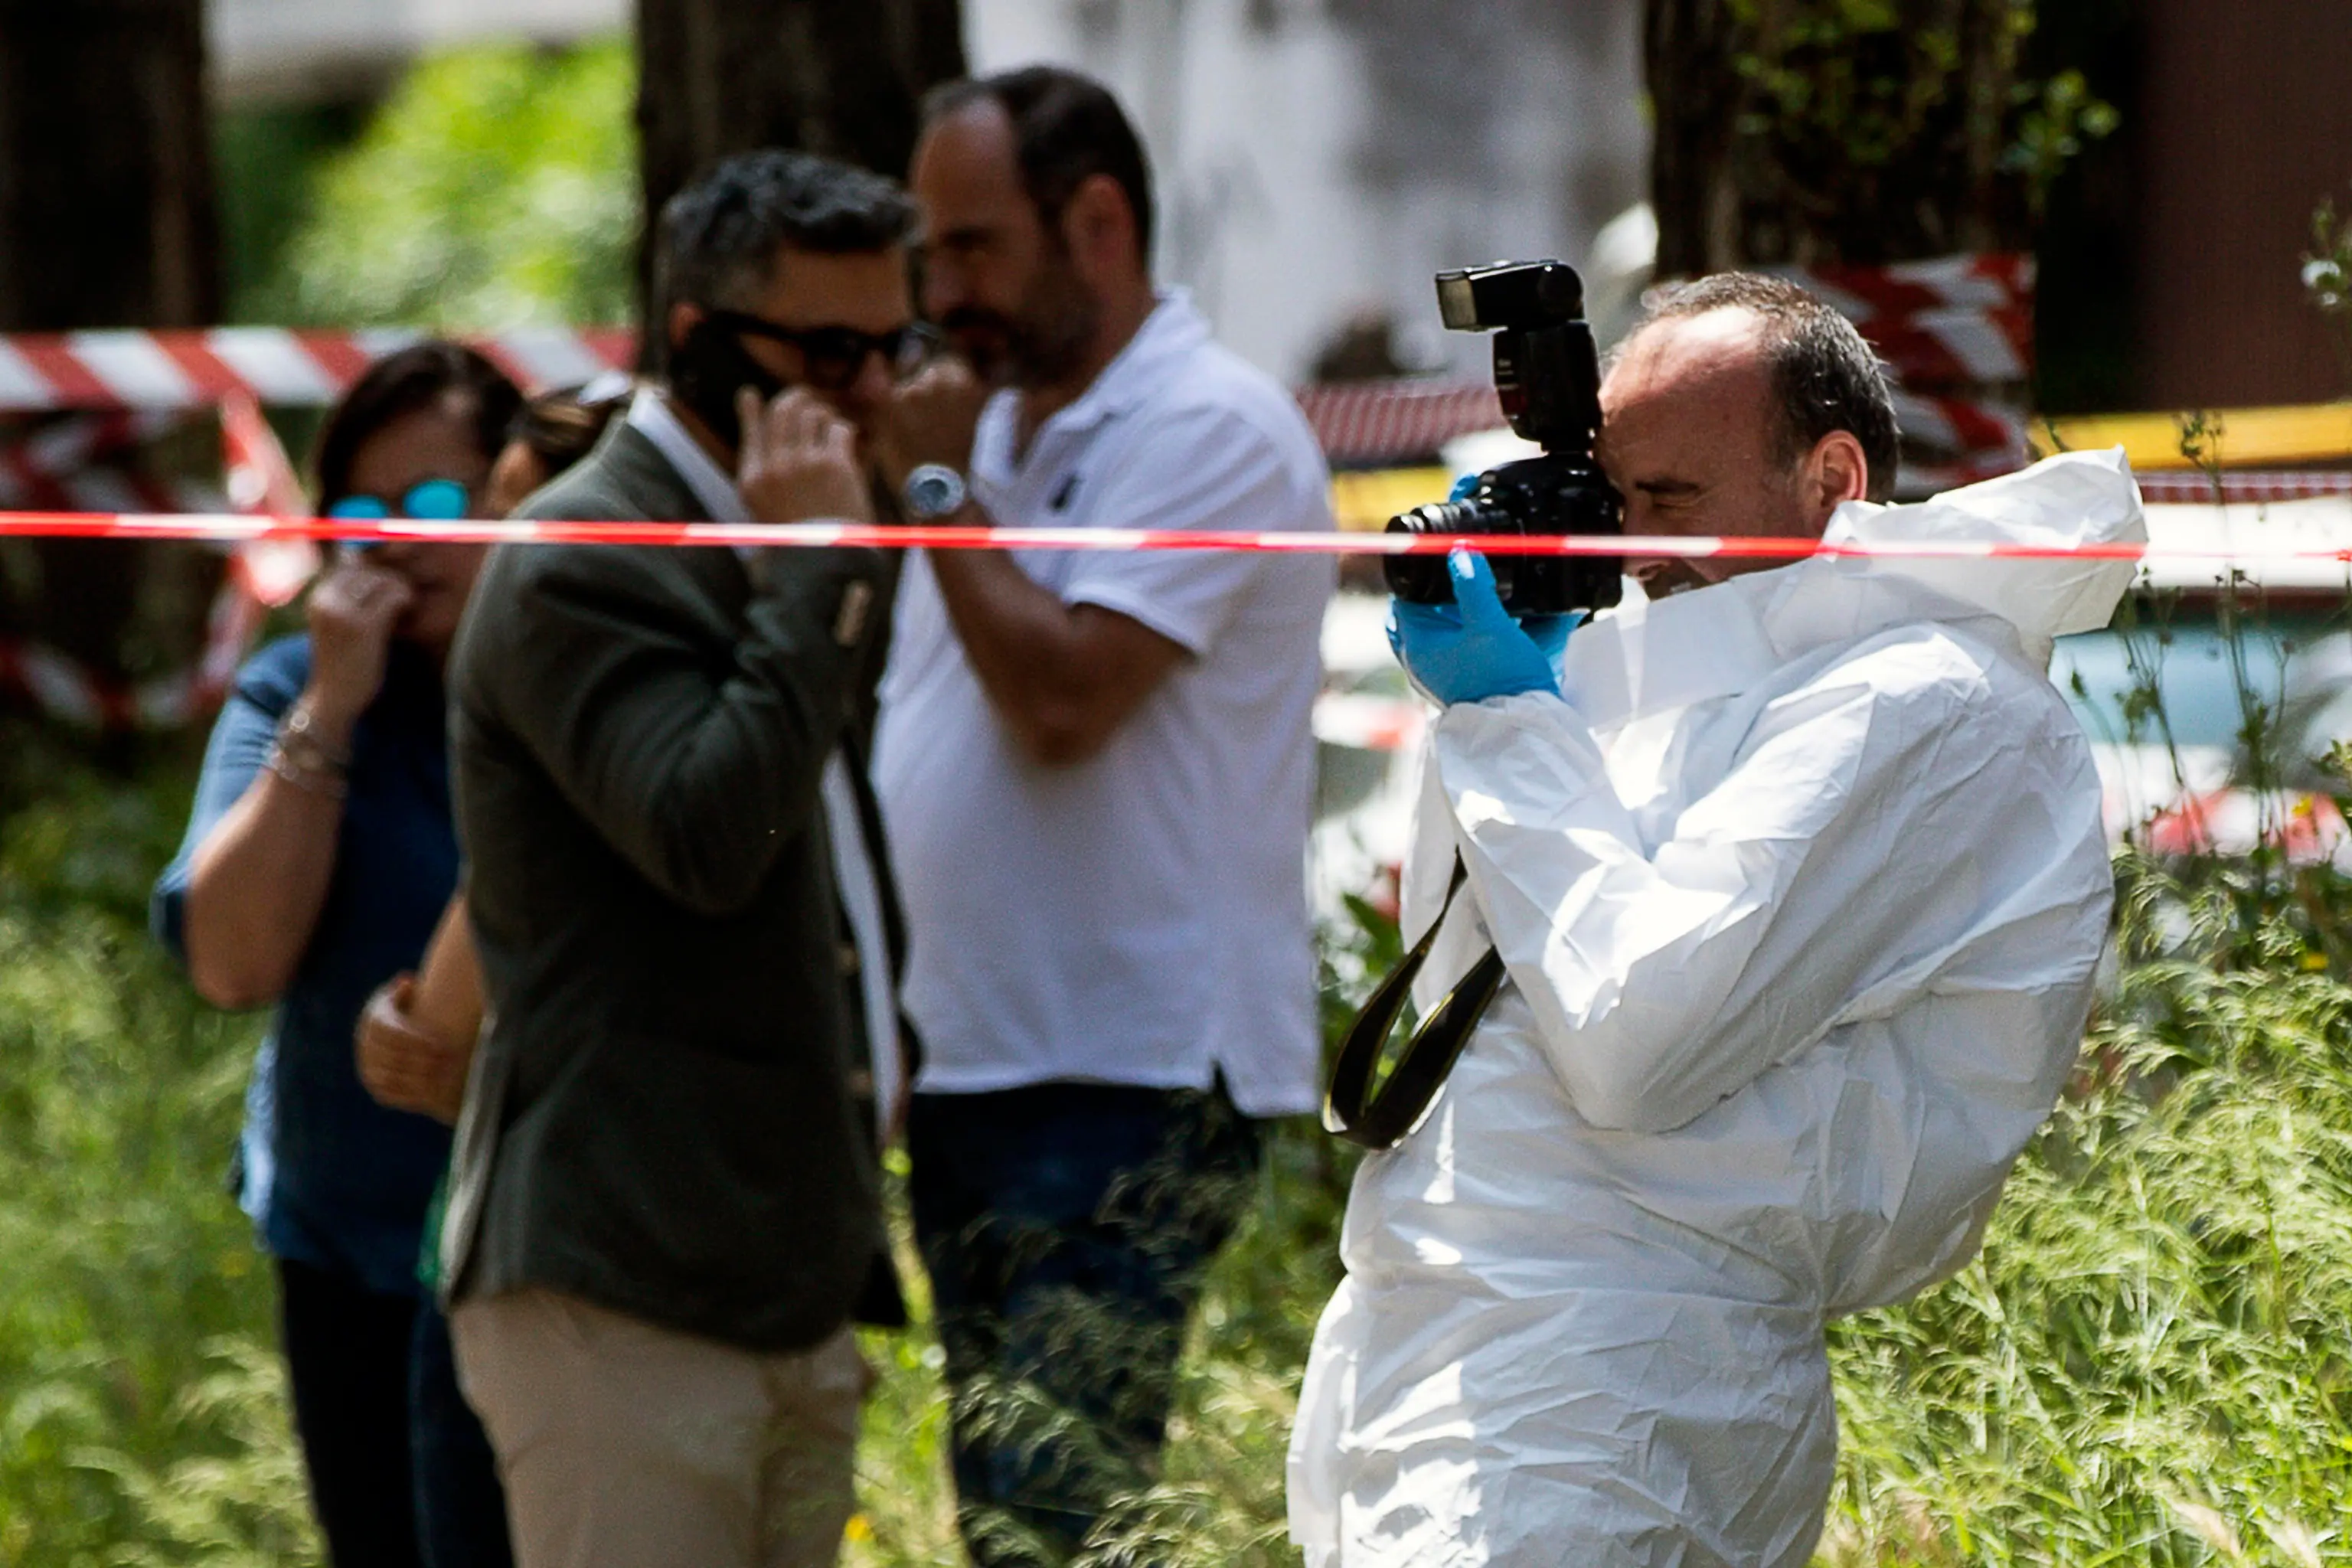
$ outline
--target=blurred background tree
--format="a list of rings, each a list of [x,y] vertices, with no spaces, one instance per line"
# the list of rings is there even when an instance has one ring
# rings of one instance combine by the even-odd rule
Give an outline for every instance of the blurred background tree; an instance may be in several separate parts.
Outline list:
[[[1645,75],[1654,108],[1653,204],[1659,218],[1658,275],[1672,278],[1751,265],[1881,264],[1965,252],[2026,252],[2041,258],[2032,404],[2045,412],[2130,405],[2133,390],[2134,175],[2128,149],[2113,133],[2133,105],[2138,16],[2131,0],[1645,0]]]
[[[195,326],[215,321],[219,304],[213,185],[207,146],[201,0],[0,0],[0,331],[56,331],[101,326]]]
[[[354,142],[327,157],[314,174],[305,216],[269,279],[245,309],[275,320],[324,325],[407,325],[478,332],[528,325],[619,324],[630,319],[636,212],[627,108],[636,72],[626,45],[617,40],[556,53],[518,45],[476,47],[431,57],[405,74]]]
[[[2301,279],[2310,303],[2323,315],[2344,368],[2346,395],[2352,395],[2352,211],[2340,216],[2332,196],[2322,201],[2313,216],[2311,249],[2305,255]]]
[[[640,0],[636,48],[619,39],[555,52],[522,45],[473,47],[429,57],[404,75],[355,140],[323,156],[284,249],[237,301],[245,317],[330,325],[401,324],[478,332],[521,325],[620,324],[635,320],[635,294],[650,264],[641,218],[718,157],[759,146],[808,147],[898,174],[911,155],[920,94],[966,68],[957,0]],[[261,174],[277,138],[250,136],[233,143],[240,168]]]
[[[0,0],[0,331],[47,331],[105,326],[189,327],[215,321],[221,305],[214,184],[208,148],[202,0]],[[94,542],[44,540],[9,556],[8,593],[0,596],[0,631],[32,636],[119,679],[142,660],[128,645],[142,589],[190,563],[188,551],[132,552]]]
[[[961,0],[639,0],[637,38],[642,75],[637,103],[644,212],[656,215],[671,195],[718,157],[760,146],[799,148],[839,156],[896,177],[904,174],[913,148],[919,100],[930,87],[965,73]],[[639,249],[639,278],[650,278],[650,234]]]
[[[1751,264],[1879,263],[1958,252],[2029,249],[2042,205],[2055,177],[2088,140],[2113,130],[2116,110],[2095,97],[2079,68],[2036,71],[2028,47],[2037,29],[2037,0],[1650,0],[1645,68],[1656,113],[1653,201],[1660,216],[1659,268],[1676,277]]]

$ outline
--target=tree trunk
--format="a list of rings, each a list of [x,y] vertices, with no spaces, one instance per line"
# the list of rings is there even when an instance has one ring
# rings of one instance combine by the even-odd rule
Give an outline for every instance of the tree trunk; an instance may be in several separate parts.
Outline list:
[[[216,321],[221,293],[205,83],[202,0],[0,0],[0,331],[39,331],[105,327],[190,327]],[[37,553],[38,585],[28,630],[110,676],[122,676],[145,552],[106,542],[45,541]]]
[[[1842,19],[1845,10],[1813,0],[1647,0],[1645,69],[1656,116],[1652,188],[1660,227],[1659,274],[1684,277],[1745,265],[1892,262],[1958,251],[2030,248],[2033,196],[2021,175],[2001,167],[2014,122],[2020,36],[2013,20],[2032,10],[2026,0],[1895,0],[1888,25]]]
[[[219,285],[205,98],[202,0],[0,0],[0,331],[55,331],[110,326],[182,327],[209,324],[217,317]]]
[[[641,74],[637,111],[646,228],[640,256],[640,279],[649,282],[654,221],[669,197],[714,161],[730,153],[762,147],[797,148],[831,154],[902,178],[916,138],[918,107],[923,92],[965,71],[959,0],[638,0],[637,31]]]

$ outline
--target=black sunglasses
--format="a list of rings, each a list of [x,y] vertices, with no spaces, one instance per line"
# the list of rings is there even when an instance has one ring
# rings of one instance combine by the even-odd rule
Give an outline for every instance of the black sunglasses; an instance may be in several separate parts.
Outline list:
[[[857,380],[870,355],[879,354],[894,377],[905,377],[919,370],[933,357],[942,342],[935,329],[918,322],[877,334],[837,324],[802,329],[786,327],[752,314],[718,308],[706,312],[708,321],[723,329],[786,344],[797,349],[803,357],[803,380],[820,391],[843,393]]]

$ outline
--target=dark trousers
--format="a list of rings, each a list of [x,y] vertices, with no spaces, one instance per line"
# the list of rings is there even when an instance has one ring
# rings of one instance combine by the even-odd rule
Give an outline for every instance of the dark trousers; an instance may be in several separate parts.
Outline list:
[[[1052,1082],[994,1093],[916,1095],[909,1109],[910,1194],[916,1234],[929,1275],[953,1400],[953,1464],[965,1543],[982,1568],[1061,1563],[1118,1498],[1148,1486],[1157,1472],[1184,1327],[1204,1269],[1245,1205],[1259,1152],[1259,1131],[1223,1093]]]
[[[487,1438],[457,1388],[446,1321],[437,1310],[406,1297],[376,1293],[338,1273],[280,1259],[281,1332],[294,1410],[313,1503],[332,1568],[511,1568],[502,1489]]]
[[[418,1304],[412,1298],[377,1293],[339,1274],[283,1258],[279,1262],[281,1341],[288,1368],[296,1430],[302,1448],[314,1508],[332,1568],[419,1568],[410,1452],[409,1390],[411,1345]]]
[[[410,1414],[415,1514],[424,1568],[513,1568],[505,1497],[493,1451],[478,1418],[459,1388],[446,1318],[429,1303],[417,1310],[411,1363]]]

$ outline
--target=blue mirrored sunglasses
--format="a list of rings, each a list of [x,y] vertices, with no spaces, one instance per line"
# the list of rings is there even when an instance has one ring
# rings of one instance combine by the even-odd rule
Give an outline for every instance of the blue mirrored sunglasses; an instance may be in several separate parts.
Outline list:
[[[397,508],[384,497],[363,493],[346,496],[326,509],[330,519],[362,521],[383,520],[394,516],[420,521],[457,521],[467,518],[472,503],[469,489],[462,482],[447,478],[432,478],[415,483],[397,499]]]

